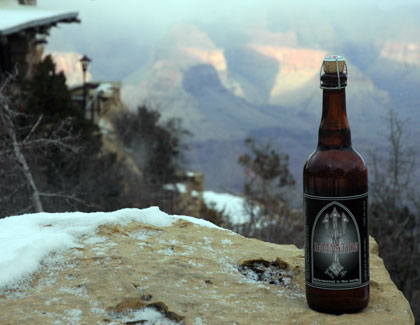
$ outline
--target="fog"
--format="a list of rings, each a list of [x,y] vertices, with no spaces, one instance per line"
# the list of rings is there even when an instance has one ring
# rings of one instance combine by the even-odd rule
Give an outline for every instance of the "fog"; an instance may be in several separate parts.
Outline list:
[[[318,10],[325,11],[325,16],[318,19],[340,19],[340,13],[345,14],[347,8],[361,7],[361,12],[371,11],[374,16],[376,10],[393,11],[397,6],[403,6],[415,4],[416,0],[386,1],[374,0],[370,1],[354,0],[335,3],[313,0],[300,1],[258,0],[234,0],[230,1],[214,0],[195,1],[191,0],[179,0],[175,1],[167,0],[126,0],[119,2],[112,0],[76,0],[72,1],[38,0],[39,7],[57,10],[74,10],[79,12],[80,24],[60,24],[52,30],[47,47],[47,51],[71,51],[90,55],[94,60],[91,66],[92,71],[99,79],[123,79],[128,75],[134,64],[138,66],[147,63],[150,54],[150,50],[158,41],[164,37],[170,27],[177,22],[188,22],[205,24],[230,25],[246,25],[253,21],[265,21],[265,16],[274,12],[293,12],[295,16],[304,20],[306,11]],[[345,17],[349,24],[354,24],[360,27],[368,23],[355,15],[351,17]],[[114,65],[110,63],[110,54],[114,59]],[[118,62],[119,69],[115,66]],[[314,20],[314,24],[320,23]]]

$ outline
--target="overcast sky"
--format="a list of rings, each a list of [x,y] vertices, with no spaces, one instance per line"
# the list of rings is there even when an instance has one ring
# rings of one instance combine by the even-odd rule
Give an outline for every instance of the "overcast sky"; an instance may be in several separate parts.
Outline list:
[[[141,27],[145,34],[160,34],[176,21],[189,21],[210,22],[220,18],[234,19],[249,13],[256,14],[272,7],[279,8],[286,8],[292,5],[308,5],[320,7],[335,6],[360,6],[373,5],[383,9],[389,9],[397,5],[412,4],[418,4],[419,0],[345,0],[333,2],[328,0],[231,0],[126,0],[119,1],[113,0],[74,0],[68,1],[58,0],[38,0],[38,6],[54,9],[68,9],[77,10],[82,21],[81,25],[71,27],[77,30],[88,33],[107,30],[111,33],[131,32],[133,26]]]
[[[333,2],[328,0],[210,0],[76,0],[67,1],[60,0],[38,0],[38,6],[58,10],[73,10],[78,11],[82,24],[61,24],[51,30],[51,35],[48,40],[47,50],[59,50],[90,54],[96,57],[92,65],[93,69],[102,62],[102,67],[110,56],[105,46],[109,45],[109,51],[114,51],[117,43],[124,44],[125,53],[144,53],[166,34],[170,26],[179,21],[209,23],[219,20],[223,22],[247,21],[250,17],[254,18],[265,13],[270,12],[270,8],[285,10],[291,6],[301,6],[303,17],[307,6],[326,7],[332,4],[336,7],[341,5],[345,11],[345,6],[375,6],[382,9],[391,10],[395,5],[416,4],[419,0],[345,0]],[[137,59],[141,63],[145,62],[147,55]],[[126,62],[124,73],[131,69],[130,65]],[[102,48],[100,54],[97,46],[100,42]],[[101,58],[102,54],[108,56]],[[121,67],[125,62],[120,62]]]

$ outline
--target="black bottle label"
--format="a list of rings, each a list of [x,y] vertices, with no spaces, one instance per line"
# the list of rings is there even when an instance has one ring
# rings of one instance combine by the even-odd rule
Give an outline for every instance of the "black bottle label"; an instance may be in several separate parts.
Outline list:
[[[304,194],[305,232],[305,250],[306,284],[312,287],[331,290],[343,290],[364,287],[369,283],[369,247],[367,205],[367,193],[359,195],[342,197],[323,197]]]

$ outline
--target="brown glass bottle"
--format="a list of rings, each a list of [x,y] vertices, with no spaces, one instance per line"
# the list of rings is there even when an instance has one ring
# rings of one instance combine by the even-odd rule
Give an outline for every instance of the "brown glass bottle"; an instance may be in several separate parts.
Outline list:
[[[323,107],[317,148],[309,157],[304,167],[303,174],[305,225],[306,296],[308,305],[314,310],[336,314],[359,311],[367,306],[369,298],[369,264],[367,210],[367,169],[362,158],[352,147],[350,130],[346,112],[345,88],[347,84],[346,70],[335,64],[339,71],[329,68],[329,73],[324,73],[321,77],[321,88],[323,88]],[[345,62],[343,57],[328,57],[323,61],[333,58]]]

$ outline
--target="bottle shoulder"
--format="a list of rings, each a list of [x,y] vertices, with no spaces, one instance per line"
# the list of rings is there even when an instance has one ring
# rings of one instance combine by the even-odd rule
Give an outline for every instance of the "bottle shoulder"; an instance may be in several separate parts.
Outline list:
[[[366,165],[361,155],[351,148],[333,149],[326,150],[318,149],[311,154],[305,165],[303,173],[303,181],[304,193],[323,196],[348,196],[366,193],[368,189],[368,177]]]
[[[334,175],[352,173],[352,174],[367,173],[367,168],[363,158],[358,152],[351,147],[340,149],[317,149],[310,155],[304,166],[304,173],[315,174],[321,173],[325,175],[332,174]]]

